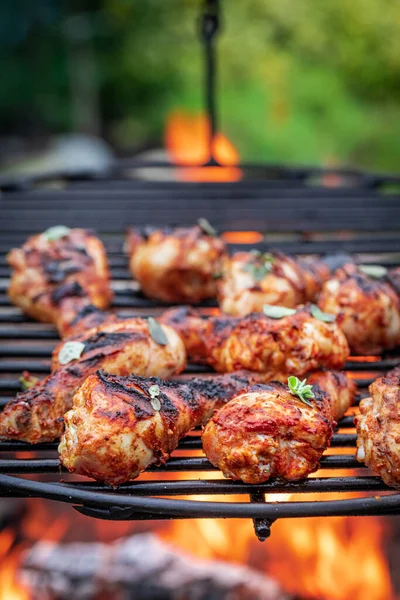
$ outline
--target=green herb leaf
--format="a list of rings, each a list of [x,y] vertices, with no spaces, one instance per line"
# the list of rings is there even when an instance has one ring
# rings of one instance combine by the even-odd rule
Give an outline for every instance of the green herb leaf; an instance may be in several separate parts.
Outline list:
[[[215,228],[211,225],[207,219],[203,218],[199,218],[197,222],[198,225],[204,233],[212,237],[217,237],[217,232]]]
[[[58,362],[62,365],[68,364],[71,361],[79,359],[84,351],[85,345],[84,343],[80,342],[69,341],[64,344],[59,353],[58,358]]]
[[[359,270],[360,270],[367,275],[375,279],[379,279],[383,277],[387,274],[387,268],[383,266],[379,265],[359,265]]]
[[[272,254],[268,253],[263,254],[256,249],[252,249],[251,253],[254,257],[254,259],[247,263],[242,267],[242,271],[250,273],[256,281],[262,281],[268,274],[272,272],[274,258]]]
[[[19,379],[19,381],[21,385],[22,390],[25,391],[37,384],[40,381],[39,378],[33,376],[29,373],[28,372],[24,372],[24,373]]]
[[[306,385],[306,379],[300,381],[297,377],[293,376],[288,376],[288,385],[290,392],[294,395],[298,396],[301,401],[311,407],[313,406],[308,400],[315,397],[311,385]]]
[[[153,340],[160,345],[168,345],[168,339],[164,331],[159,323],[152,317],[148,317],[148,325],[150,334]]]
[[[218,280],[223,278],[224,274],[222,271],[217,271],[219,272],[214,272],[212,275],[212,277],[214,280]]]
[[[45,231],[42,234],[47,241],[50,242],[58,240],[66,236],[70,233],[71,229],[65,226],[61,225],[57,226],[54,226],[49,228]]]
[[[311,306],[311,314],[314,318],[324,322],[334,322],[336,318],[336,316],[330,313],[326,313],[321,310],[317,305],[313,304]]]
[[[267,304],[263,306],[263,310],[264,314],[269,317],[274,319],[278,319],[295,314],[297,310],[280,306],[276,306]]]
[[[148,389],[151,399],[151,404],[154,410],[156,411],[160,411],[161,407],[161,403],[159,399],[160,391],[159,386],[157,385],[153,385]]]

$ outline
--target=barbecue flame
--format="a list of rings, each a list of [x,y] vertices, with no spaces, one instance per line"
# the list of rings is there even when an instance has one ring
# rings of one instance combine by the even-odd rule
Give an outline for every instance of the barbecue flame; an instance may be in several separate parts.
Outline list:
[[[165,143],[169,158],[174,163],[188,167],[178,170],[178,179],[185,181],[225,182],[241,180],[241,170],[235,166],[239,163],[239,156],[237,150],[227,137],[220,133],[215,136],[213,147],[215,159],[224,167],[207,167],[199,168],[200,165],[207,163],[210,157],[209,155],[208,140],[210,128],[209,121],[205,115],[192,116],[182,111],[174,111],[167,118],[165,137]]]
[[[136,532],[154,529],[162,539],[198,558],[230,561],[235,563],[246,564],[265,573],[279,582],[283,589],[297,597],[313,600],[394,600],[389,571],[383,548],[386,537],[385,521],[374,517],[342,518],[281,519],[272,525],[272,536],[262,545],[255,538],[253,525],[250,519],[209,519],[177,520],[161,524],[141,522],[110,522],[87,518],[63,505],[31,498],[28,505],[29,514],[20,527],[23,536],[32,543],[40,539],[70,541],[92,541],[97,538],[104,543]],[[23,546],[15,546],[15,535],[11,529],[4,529],[0,534],[0,600],[28,600],[29,596],[16,580],[16,574]],[[265,497],[267,502],[298,500],[305,500],[289,494],[270,494]],[[145,480],[157,480],[163,478],[163,473],[147,472],[140,477]],[[215,479],[221,476],[219,472],[196,473],[199,478]],[[191,473],[168,473],[168,479],[188,479]],[[350,452],[347,448],[333,448],[327,452],[338,454]],[[342,476],[341,470],[324,471],[324,476]],[[199,496],[190,499],[203,500],[221,500],[221,497]],[[358,378],[375,376],[372,372],[357,373]],[[244,502],[244,496],[230,496],[231,501]],[[321,495],[309,494],[307,500],[321,500]],[[341,493],[340,498],[356,496]],[[187,451],[180,450],[177,454],[184,455]],[[366,357],[366,361],[372,361],[374,357]],[[330,494],[323,494],[325,500]]]
[[[262,546],[255,540],[253,524],[246,520],[206,520],[200,519],[189,522],[177,521],[163,534],[164,539],[203,559],[214,559],[245,563],[262,570],[280,583],[284,589],[298,597],[320,600],[387,600],[394,598],[385,558],[382,551],[383,531],[382,521],[374,518],[320,518],[289,520],[281,520],[272,525],[272,537]]]
[[[21,554],[23,550],[21,545],[12,550],[11,549],[14,543],[15,535],[11,530],[7,528],[0,533],[0,600],[29,600],[29,594],[18,582],[16,576],[17,568],[19,564]]]

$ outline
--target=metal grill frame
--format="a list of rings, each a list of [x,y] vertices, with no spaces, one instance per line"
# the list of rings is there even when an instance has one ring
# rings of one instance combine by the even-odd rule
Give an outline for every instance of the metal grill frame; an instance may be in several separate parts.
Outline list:
[[[379,194],[363,180],[357,180],[358,185],[330,188],[306,184],[316,174],[312,169],[303,171],[303,178],[284,178],[284,169],[278,179],[244,181],[233,184],[151,184],[120,177],[72,180],[61,192],[36,186],[52,178],[24,181],[24,191],[21,185],[4,187],[0,200],[2,215],[0,257],[0,403],[4,405],[19,389],[18,375],[25,369],[41,374],[48,373],[51,351],[58,338],[53,326],[28,321],[17,308],[10,306],[6,294],[9,272],[4,253],[12,246],[20,244],[27,235],[59,222],[74,226],[94,226],[89,215],[100,211],[103,225],[99,230],[108,252],[116,295],[114,306],[121,314],[156,315],[164,308],[143,297],[131,279],[122,247],[122,237],[117,222],[109,224],[112,211],[119,211],[119,219],[125,223],[161,222],[173,214],[179,218],[182,197],[189,204],[185,222],[196,220],[203,205],[208,206],[208,217],[222,229],[235,231],[243,205],[249,214],[247,223],[257,223],[267,232],[272,208],[279,218],[279,201],[298,214],[301,210],[317,211],[309,227],[293,231],[283,218],[282,227],[255,246],[264,251],[277,248],[290,253],[313,254],[343,250],[353,252],[357,261],[377,262],[372,255],[382,251],[379,262],[390,266],[400,263],[400,250],[397,238],[391,234],[394,215],[400,216],[399,196]],[[164,466],[147,469],[162,475],[159,481],[146,481],[143,477],[114,490],[98,483],[66,476],[58,461],[55,443],[32,446],[24,443],[2,441],[0,448],[0,497],[41,497],[73,504],[81,513],[102,519],[117,520],[140,520],[186,518],[253,518],[257,536],[262,540],[269,536],[271,523],[278,518],[349,515],[395,515],[400,513],[400,496],[356,462],[354,453],[326,455],[321,459],[321,474],[294,484],[274,481],[257,486],[223,479],[209,479],[204,474],[217,470],[202,456],[173,456]],[[371,379],[362,376],[367,371],[382,373],[400,363],[400,354],[393,353],[373,362],[349,361],[346,368],[356,374],[360,397],[365,396]],[[348,431],[352,426],[352,416],[345,416],[332,442],[332,448],[354,448],[356,435]],[[363,227],[351,235],[340,228],[344,206],[363,217]],[[363,497],[340,500],[307,500],[307,493],[358,492]],[[182,440],[177,450],[200,451],[201,443],[198,430]],[[302,501],[265,502],[265,494],[301,494]],[[175,496],[218,495],[221,501],[178,500]],[[326,234],[326,212],[334,202],[339,208]],[[188,472],[202,479],[174,480],[168,475],[174,472]],[[349,471],[345,476],[323,476],[325,469]],[[240,494],[251,501],[226,501],[229,496]],[[190,365],[187,374],[204,373],[206,369]],[[247,248],[243,245],[233,244],[231,250]],[[382,213],[379,223],[374,219],[379,209]],[[26,458],[21,452],[30,452],[33,457]],[[393,181],[380,176],[383,184]]]

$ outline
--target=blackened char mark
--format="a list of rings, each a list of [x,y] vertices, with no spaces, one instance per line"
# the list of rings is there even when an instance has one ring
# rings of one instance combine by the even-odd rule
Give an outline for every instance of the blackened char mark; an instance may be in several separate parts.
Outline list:
[[[331,273],[334,273],[338,269],[343,267],[348,264],[353,264],[354,262],[353,258],[349,254],[343,253],[337,253],[339,254],[326,255],[322,258],[322,262],[328,267]],[[303,268],[303,262],[302,265]]]
[[[51,283],[60,283],[66,279],[68,275],[82,271],[82,266],[76,263],[70,261],[58,260],[54,260],[45,264],[43,268],[47,281]]]
[[[103,371],[99,370],[96,374],[105,387],[107,392],[111,394],[118,394],[119,397],[133,408],[137,419],[145,419],[154,416],[155,411],[151,403],[151,398],[148,390],[141,386],[142,382],[147,384],[150,381],[145,378],[141,379],[134,376],[126,377],[122,377],[108,374]],[[161,409],[164,413],[164,405],[166,400],[170,400],[160,391],[159,399],[161,404]],[[156,378],[150,378],[154,381],[161,381]],[[176,415],[177,409],[174,406]]]
[[[250,387],[251,383],[250,379],[243,376],[227,375],[225,376],[218,376],[208,379],[194,378],[188,382],[191,388],[194,391],[199,394],[210,400],[219,400],[217,401],[229,400],[245,391]]]
[[[88,304],[90,305],[86,305],[79,311],[70,324],[71,327],[73,327],[79,323],[83,319],[90,315],[90,316],[95,315],[99,317],[99,325],[107,316],[109,314],[103,311],[92,304]]]
[[[121,346],[121,342],[138,341],[145,338],[144,334],[137,332],[106,332],[100,331],[87,338],[82,340],[85,345],[83,356],[84,356],[93,350],[103,348],[107,346],[116,347]]]
[[[386,278],[388,282],[392,287],[396,293],[396,294],[400,296],[400,268],[397,268],[392,270],[388,272]]]
[[[212,321],[213,332],[216,336],[221,337],[227,337],[231,332],[238,321],[237,319],[229,317],[211,317]]]
[[[68,282],[58,286],[52,291],[51,295],[51,299],[54,305],[59,305],[60,301],[67,297],[84,297],[85,293],[79,283],[75,282],[70,283]]]
[[[361,291],[367,295],[373,296],[375,297],[378,293],[381,288],[381,284],[378,280],[373,280],[369,277],[361,272],[357,271],[352,276],[356,285],[358,286]]]

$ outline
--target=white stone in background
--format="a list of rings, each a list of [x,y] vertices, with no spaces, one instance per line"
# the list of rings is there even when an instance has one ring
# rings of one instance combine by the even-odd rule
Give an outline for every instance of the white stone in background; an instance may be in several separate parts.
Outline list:
[[[84,173],[88,171],[101,174],[112,166],[115,157],[112,150],[104,140],[90,135],[76,133],[64,135],[54,138],[43,152],[30,155],[15,161],[13,165],[3,168],[3,174],[12,175],[22,174],[27,175],[54,173],[65,171],[74,174]]]

